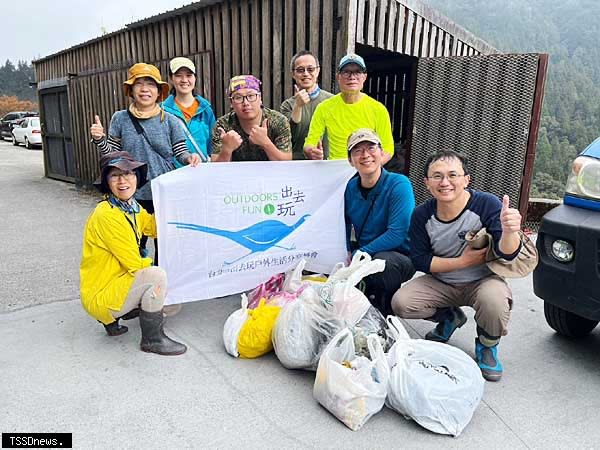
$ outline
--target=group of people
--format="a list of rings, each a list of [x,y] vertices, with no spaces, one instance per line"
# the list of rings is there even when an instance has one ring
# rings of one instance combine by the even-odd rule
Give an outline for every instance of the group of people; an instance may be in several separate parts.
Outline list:
[[[486,228],[492,237],[496,256],[510,261],[517,256],[522,246],[520,238],[521,215],[511,207],[507,196],[501,201],[493,195],[468,188],[470,181],[467,158],[452,150],[436,151],[426,162],[423,181],[433,198],[416,207],[412,184],[406,176],[386,171],[383,166],[393,156],[394,146],[389,114],[385,106],[361,91],[368,75],[364,59],[353,53],[341,58],[336,75],[340,93],[334,96],[317,85],[320,68],[316,55],[304,50],[292,58],[290,67],[296,93],[281,104],[280,112],[263,106],[260,80],[250,74],[232,77],[227,88],[231,111],[216,120],[209,103],[195,92],[196,68],[191,60],[178,56],[168,64],[172,91],[155,66],[139,62],[130,68],[123,89],[132,100],[128,109],[114,113],[107,134],[98,116],[89,131],[100,152],[101,175],[95,185],[106,195],[90,216],[85,226],[81,272],[81,296],[84,309],[103,324],[110,337],[128,331],[118,320],[139,317],[142,333],[141,350],[166,355],[185,353],[186,346],[167,337],[163,330],[163,302],[167,288],[165,272],[157,266],[157,250],[154,262],[145,254],[144,236],[157,237],[152,194],[146,181],[183,165],[196,165],[209,159],[214,162],[307,159],[347,159],[358,173],[348,182],[345,193],[345,214],[349,255],[359,250],[386,262],[384,271],[366,278],[364,290],[371,303],[383,313],[413,319],[426,319],[437,323],[425,338],[445,343],[467,320],[461,306],[473,307],[477,329],[475,356],[484,377],[492,382],[501,379],[503,369],[498,357],[498,341],[506,334],[513,298],[505,279],[493,273],[486,264],[487,248],[475,251],[464,239],[468,232]],[[425,274],[413,279],[417,270]]]

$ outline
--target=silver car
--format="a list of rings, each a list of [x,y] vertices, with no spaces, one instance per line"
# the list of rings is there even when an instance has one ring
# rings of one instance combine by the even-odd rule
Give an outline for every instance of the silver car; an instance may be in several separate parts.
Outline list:
[[[17,146],[20,144],[24,144],[27,149],[31,149],[35,146],[42,146],[42,137],[39,117],[26,117],[19,124],[12,129],[12,141],[13,145]]]

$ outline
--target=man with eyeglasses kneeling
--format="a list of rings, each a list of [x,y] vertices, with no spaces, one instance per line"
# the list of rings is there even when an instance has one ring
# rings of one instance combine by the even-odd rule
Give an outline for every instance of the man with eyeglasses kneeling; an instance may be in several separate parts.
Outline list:
[[[309,131],[304,144],[304,151],[308,159],[320,160],[324,158],[324,154],[318,144],[326,133],[329,146],[329,159],[346,159],[346,142],[353,131],[359,128],[368,128],[373,130],[380,136],[383,150],[382,164],[388,163],[394,153],[394,144],[389,113],[385,106],[361,91],[367,78],[366,65],[363,58],[355,54],[347,54],[339,61],[337,77],[340,93],[322,102],[317,107],[311,121]]]
[[[228,90],[231,107],[231,111],[218,119],[212,132],[211,142],[212,146],[212,154],[211,161],[216,162],[241,161],[265,161],[292,160],[292,152],[290,126],[285,116],[278,112],[267,108],[263,106],[261,96],[260,81],[252,75],[241,75],[233,77],[230,81]]]
[[[415,270],[409,257],[408,232],[411,216],[415,206],[415,200],[411,183],[406,176],[389,172],[382,168],[383,153],[379,136],[371,129],[358,129],[348,138],[347,153],[349,162],[358,171],[358,176],[353,178],[348,182],[345,193],[345,215],[348,249],[353,254],[357,249],[367,253],[375,259],[382,259],[386,262],[384,271],[365,277],[365,294],[372,304],[385,315],[391,314],[391,298],[402,284],[413,277]]]
[[[320,67],[317,57],[308,51],[304,50],[293,56],[290,65],[295,91],[294,95],[283,102],[280,108],[281,113],[287,117],[290,124],[292,137],[293,155],[293,160],[303,160],[307,158],[304,152],[304,142],[308,132],[311,120],[317,106],[325,100],[333,96],[333,94],[320,88],[318,82]],[[326,160],[329,152],[327,140],[325,136],[317,146],[322,149]]]
[[[506,335],[512,302],[511,290],[504,279],[490,270],[486,264],[487,246],[479,250],[472,249],[464,238],[468,232],[484,228],[492,235],[496,255],[507,260],[512,260],[519,252],[521,244],[519,233],[521,224],[521,216],[518,210],[509,207],[509,198],[505,195],[502,202],[492,194],[468,189],[470,179],[466,157],[450,150],[442,150],[429,157],[425,166],[424,181],[433,198],[418,206],[414,211],[409,232],[411,255],[415,268],[426,274],[407,283],[392,298],[392,308],[399,317],[414,319],[427,319],[438,323],[436,327],[426,335],[426,339],[446,343],[457,328],[462,327],[467,319],[460,307],[469,306],[474,309],[477,328],[475,356],[484,378],[489,381],[499,381],[504,369],[498,358],[498,344],[500,337]]]

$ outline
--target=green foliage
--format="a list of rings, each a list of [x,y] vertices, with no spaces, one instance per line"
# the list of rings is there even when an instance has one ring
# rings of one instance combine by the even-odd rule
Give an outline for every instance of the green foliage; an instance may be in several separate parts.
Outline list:
[[[14,96],[21,100],[27,100],[37,103],[37,93],[35,88],[30,87],[29,83],[35,82],[35,76],[33,66],[24,61],[18,61],[17,67],[8,59],[3,66],[0,66],[0,96]]]
[[[562,197],[571,162],[579,152],[600,135],[600,48],[598,44],[600,33],[600,3],[596,0],[475,0],[425,0],[433,7],[501,51],[523,53],[531,52],[548,53],[550,56],[534,171],[531,196],[554,198]]]

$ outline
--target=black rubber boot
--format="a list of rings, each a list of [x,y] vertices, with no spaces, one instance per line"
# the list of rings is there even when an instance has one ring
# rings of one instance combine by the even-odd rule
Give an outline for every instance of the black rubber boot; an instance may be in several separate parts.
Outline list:
[[[140,309],[138,308],[136,308],[132,310],[120,317],[120,319],[125,320],[131,320],[138,317],[139,315]]]
[[[127,332],[129,327],[125,326],[119,325],[119,319],[116,319],[115,321],[109,324],[108,325],[104,324],[103,325],[107,334],[107,335],[112,337],[121,335]]]
[[[162,355],[179,355],[185,353],[187,349],[185,345],[171,339],[165,335],[163,329],[164,319],[162,311],[154,312],[149,312],[141,310],[139,315],[142,337],[140,345],[140,349],[145,352],[155,353]]]

